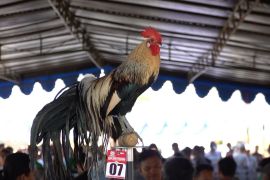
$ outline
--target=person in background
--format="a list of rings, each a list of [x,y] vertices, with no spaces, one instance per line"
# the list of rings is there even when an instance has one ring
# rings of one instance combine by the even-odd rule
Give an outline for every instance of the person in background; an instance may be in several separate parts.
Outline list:
[[[173,143],[172,145],[172,149],[174,153],[173,152],[173,156],[183,157],[183,155],[179,149],[178,143]]]
[[[211,164],[211,161],[207,158],[205,156],[204,147],[200,146],[196,146],[198,145],[194,146],[193,150],[192,151],[193,158],[191,162],[193,163],[193,167],[196,168],[198,165],[203,164]]]
[[[246,152],[248,160],[248,180],[256,180],[257,178],[257,168],[258,166],[256,158],[250,154],[250,150],[246,150]]]
[[[259,146],[257,146],[259,145],[255,146],[255,152],[251,155],[255,157],[257,161],[257,165],[259,165],[260,161],[263,159],[263,155],[259,153]]]
[[[259,175],[259,179],[262,180],[270,180],[270,157],[266,158],[262,159],[262,160],[259,164],[259,169],[258,167]]]
[[[133,164],[133,173],[134,171],[133,175],[133,179],[136,180],[144,180],[144,179],[140,173],[140,165],[138,160],[140,153],[136,148],[133,148],[133,161],[134,159]]]
[[[13,152],[13,148],[10,146],[8,146],[5,148],[8,152],[8,154],[12,154]]]
[[[191,161],[191,159],[192,149],[188,147],[185,147],[182,151],[183,157]]]
[[[219,160],[222,158],[221,153],[222,152],[217,151],[217,145],[213,140],[210,144],[210,152],[209,152],[205,155],[207,159],[209,159],[211,162],[213,169],[214,167],[213,171],[213,175],[214,179],[217,179],[218,169],[217,165]]]
[[[5,144],[4,143],[0,143],[0,151],[5,148]]]
[[[13,150],[11,147],[5,147],[7,148],[3,148],[0,152],[0,174],[4,173],[3,172],[3,169],[6,157],[11,154],[12,154]]]
[[[162,180],[162,168],[163,166],[162,157],[159,151],[154,150],[147,148],[146,148],[139,154],[138,158],[139,168],[139,172],[144,179],[147,180]]]
[[[191,180],[193,179],[193,175],[194,169],[191,162],[185,158],[174,156],[167,159],[164,164],[164,180]]]
[[[152,143],[151,143],[148,148],[152,150],[154,150],[159,151],[159,150],[156,144]]]
[[[245,145],[241,143],[239,143],[236,147],[236,149],[233,155],[233,157],[237,165],[236,172],[236,176],[241,180],[247,180],[248,178],[248,167],[249,169],[248,158],[246,152]]]
[[[262,172],[262,177],[261,175],[262,180],[270,180],[270,163],[269,163],[263,167]]]
[[[231,145],[231,143],[227,143],[228,151],[226,154],[226,157],[233,157],[233,149]]]
[[[8,155],[6,158],[3,171],[3,179],[6,180],[35,180],[34,174],[33,171],[30,170],[30,162],[29,155],[25,153],[24,153],[19,152]]]
[[[194,180],[212,180],[213,178],[213,170],[214,170],[212,166],[213,165],[207,164],[202,164],[198,165],[195,169]]]
[[[232,157],[226,157],[219,160],[218,165],[218,172],[219,180],[238,180],[235,177],[235,176],[237,165],[235,161]]]
[[[166,159],[163,157],[160,150],[155,143],[151,143],[148,147],[148,149],[154,150],[159,152],[162,158],[162,162],[164,163]]]

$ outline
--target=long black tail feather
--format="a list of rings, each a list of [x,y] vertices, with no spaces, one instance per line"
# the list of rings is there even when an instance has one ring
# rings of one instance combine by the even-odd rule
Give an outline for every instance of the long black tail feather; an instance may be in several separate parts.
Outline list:
[[[102,142],[105,151],[108,143],[108,138],[111,134],[112,124],[112,117],[107,117],[103,119],[100,114],[102,105],[111,85],[109,79],[103,78],[96,80],[96,78],[91,76],[86,78],[70,87],[65,89],[58,94],[53,101],[44,106],[38,113],[35,118],[31,127],[30,148],[31,167],[34,168],[37,150],[37,146],[40,142],[42,145],[42,153],[44,162],[45,174],[45,179],[55,180],[56,179],[65,180],[72,179],[72,172],[75,167],[74,162],[82,166],[89,170],[89,174],[93,171],[97,171],[98,143],[99,137],[103,137]],[[87,163],[84,163],[80,158],[82,153],[80,150],[82,146],[89,150],[88,153],[91,153],[91,158],[86,154]],[[69,138],[73,135],[73,144]],[[93,179],[98,179],[98,177],[93,177]],[[73,129],[73,134],[70,133]]]
[[[77,85],[74,85],[57,97],[53,101],[42,108],[38,113],[34,120],[31,128],[30,149],[31,167],[34,168],[37,152],[37,146],[42,140],[42,153],[44,162],[45,176],[46,179],[54,180],[55,179],[67,179],[71,178],[71,168],[69,164],[64,164],[67,159],[71,158],[72,153],[70,153],[71,145],[70,147],[69,132],[76,121],[76,107],[78,103],[76,98],[77,94]],[[59,137],[62,133],[62,138]],[[57,166],[54,164],[56,162]]]

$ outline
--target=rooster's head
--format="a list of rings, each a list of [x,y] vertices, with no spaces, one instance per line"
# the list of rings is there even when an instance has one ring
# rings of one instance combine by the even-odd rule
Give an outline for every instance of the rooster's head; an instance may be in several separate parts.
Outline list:
[[[149,27],[145,29],[141,34],[143,37],[148,39],[147,42],[148,40],[147,44],[150,49],[151,49],[152,55],[154,55],[154,56],[159,54],[160,50],[160,46],[162,43],[162,38],[160,33],[155,29],[151,27]]]

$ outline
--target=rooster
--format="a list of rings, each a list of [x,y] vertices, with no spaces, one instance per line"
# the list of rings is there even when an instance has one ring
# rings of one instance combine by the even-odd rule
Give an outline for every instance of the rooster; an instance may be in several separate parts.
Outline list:
[[[145,90],[149,88],[156,79],[159,73],[160,61],[160,47],[162,42],[162,38],[160,34],[156,29],[149,27],[144,30],[141,34],[145,39],[134,49],[130,53],[125,61],[107,75],[100,78],[92,76],[86,77],[79,82],[63,90],[56,96],[54,100],[46,105],[39,111],[34,120],[31,128],[30,149],[31,164],[33,169],[36,160],[37,146],[42,140],[42,149],[45,172],[45,178],[50,180],[59,179],[72,179],[72,170],[71,159],[79,160],[80,153],[79,149],[82,147],[87,147],[87,153],[91,153],[91,158],[88,163],[89,175],[93,171],[97,169],[97,158],[98,140],[102,136],[102,145],[106,147],[110,137],[116,141],[122,135],[126,133],[134,133],[133,129],[126,119],[125,115],[130,112],[137,99]],[[69,137],[72,129],[73,131],[73,149]]]

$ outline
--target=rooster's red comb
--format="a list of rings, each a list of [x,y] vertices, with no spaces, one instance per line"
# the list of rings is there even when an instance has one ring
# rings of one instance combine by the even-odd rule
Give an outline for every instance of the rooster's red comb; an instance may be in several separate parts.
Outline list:
[[[161,44],[162,42],[162,38],[160,33],[155,29],[151,27],[146,28],[142,33],[141,31],[141,34],[142,36],[146,38],[151,38],[155,40],[159,43]]]

